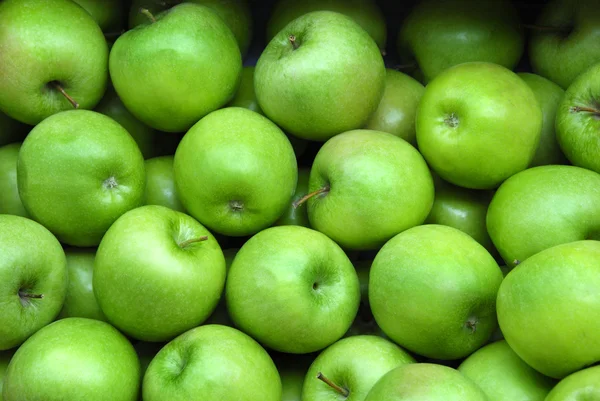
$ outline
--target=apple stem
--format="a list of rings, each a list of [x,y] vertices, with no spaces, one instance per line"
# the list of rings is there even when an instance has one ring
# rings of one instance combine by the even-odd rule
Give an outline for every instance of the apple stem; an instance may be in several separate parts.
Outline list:
[[[346,389],[341,387],[334,383],[326,377],[320,372],[319,372],[316,377],[331,387],[336,391],[341,394],[345,397],[349,397],[349,391]]]
[[[523,24],[523,27],[530,30],[541,32],[568,32],[572,29],[569,27],[547,26],[531,24]]]
[[[151,23],[155,23],[156,22],[156,18],[154,16],[149,10],[145,8],[141,8],[140,11],[140,13],[144,14],[151,22]]]
[[[193,243],[201,242],[207,240],[208,240],[208,236],[202,236],[202,237],[190,239],[183,242],[178,245],[182,248],[184,248]]]
[[[293,208],[296,209],[307,201],[311,198],[318,195],[329,192],[330,188],[329,186],[325,186],[325,187],[319,189],[304,196],[293,203]]]
[[[600,110],[595,108],[589,107],[579,106],[575,106],[571,108],[572,113],[573,112],[587,112],[596,114],[600,114]]]
[[[36,299],[40,299],[44,298],[44,295],[42,294],[32,294],[20,291],[19,292],[19,297],[24,298]]]
[[[63,95],[72,105],[75,109],[79,109],[79,104],[70,96],[58,82],[52,82],[51,85]]]
[[[296,41],[296,39],[295,35],[289,35],[288,39],[292,45],[293,49],[293,50],[297,50],[299,46],[298,45]]]

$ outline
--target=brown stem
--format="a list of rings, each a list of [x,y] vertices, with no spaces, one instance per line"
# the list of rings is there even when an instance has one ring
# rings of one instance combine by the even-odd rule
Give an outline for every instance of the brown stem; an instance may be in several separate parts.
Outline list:
[[[151,22],[151,23],[155,23],[156,22],[156,18],[154,16],[149,10],[145,8],[141,8],[140,11],[140,13],[144,14]]]
[[[334,383],[326,377],[325,377],[320,371],[316,377],[331,387],[336,391],[345,397],[349,397],[349,392],[346,388],[341,387]]]
[[[296,39],[295,35],[290,35],[288,38],[288,39],[292,45],[292,46],[295,51],[299,47],[296,41]]]
[[[596,114],[600,114],[600,110],[595,108],[582,106],[575,106],[571,108],[572,113],[573,112],[587,112]]]
[[[51,85],[63,95],[72,105],[75,109],[79,109],[79,104],[70,96],[58,82],[52,82]]]
[[[292,206],[293,206],[294,210],[303,204],[311,198],[320,194],[326,193],[329,192],[330,188],[329,186],[325,186],[325,187],[319,189],[304,196],[298,200],[294,202]]]
[[[19,297],[24,298],[36,299],[40,299],[44,298],[44,295],[42,294],[32,294],[20,291],[19,292]]]
[[[530,30],[541,32],[568,32],[572,29],[570,27],[548,26],[539,25],[531,24],[523,24],[523,27]]]
[[[207,240],[208,240],[208,236],[202,236],[202,237],[190,239],[183,242],[178,245],[182,248],[184,248],[193,243],[201,242]]]

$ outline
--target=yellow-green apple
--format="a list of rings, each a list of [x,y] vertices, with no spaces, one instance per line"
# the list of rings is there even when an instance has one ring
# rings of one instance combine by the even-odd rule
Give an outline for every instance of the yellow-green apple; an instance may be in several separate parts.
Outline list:
[[[361,260],[353,263],[360,283],[361,298],[358,312],[352,325],[345,335],[345,337],[349,336],[364,335],[377,335],[384,338],[388,338],[377,324],[375,320],[370,307],[368,290],[369,286],[369,277],[372,260]]]
[[[548,395],[545,401],[592,401],[600,399],[600,366],[595,366],[585,369],[583,369],[568,376],[559,382]]]
[[[145,181],[144,161],[137,144],[122,126],[107,116],[89,110],[72,110],[54,114],[35,127],[26,138],[20,150],[17,165],[17,180],[20,197],[28,213],[55,234],[61,242],[75,246],[96,246],[112,223],[123,213],[140,205],[143,200]]]
[[[596,335],[600,330],[600,320],[589,317],[600,315],[600,241],[588,240],[561,244],[537,253],[524,261],[507,275],[499,289],[497,301],[498,320],[503,334],[510,347],[529,365],[544,375],[559,379],[600,361],[600,343]]]
[[[297,225],[306,227],[310,227],[310,223],[308,218],[307,205],[304,203],[296,205],[299,200],[308,194],[310,171],[308,168],[298,168],[298,177],[296,191],[289,202],[286,210],[275,223],[275,225]]]
[[[0,147],[0,214],[7,214],[16,215],[24,217],[30,217],[23,205],[18,191],[17,178],[17,165],[18,155],[21,147],[21,143],[13,143]]]
[[[103,31],[108,34],[118,34],[124,27],[124,11],[123,2],[119,0],[72,0],[85,9],[92,17]]]
[[[493,189],[514,174],[527,168],[533,159],[539,143],[542,126],[542,112],[533,92],[515,73],[499,65],[485,62],[468,62],[449,68],[439,75],[427,87],[419,105],[416,118],[417,143],[421,152],[433,170],[445,180],[457,185],[474,189]]]
[[[231,98],[237,89],[242,68],[241,55],[234,35],[222,19],[209,8],[193,3],[182,3],[155,16],[146,11],[149,23],[138,26],[120,36],[111,49],[109,67],[112,82],[117,93],[128,110],[141,121],[158,130],[169,132],[185,132],[205,115],[225,105]]]
[[[302,401],[302,391],[305,377],[306,373],[304,370],[296,369],[289,369],[291,368],[284,369],[280,368],[278,369],[282,385],[282,397],[281,401]]]
[[[332,11],[314,11],[293,20],[272,39],[262,53],[256,65],[254,85],[258,102],[265,115],[287,132],[301,138],[320,141],[324,141],[342,132],[362,127],[379,105],[385,86],[385,66],[379,49],[368,33],[349,17]]]
[[[261,110],[256,97],[254,87],[254,78],[255,66],[247,66],[242,69],[240,84],[234,96],[228,104],[229,107],[240,107],[249,109],[260,114],[264,114]]]
[[[99,102],[106,88],[108,76],[108,47],[102,31],[89,13],[71,0],[54,0],[50,3],[45,0],[7,0],[0,2],[0,93],[0,110],[15,119],[33,126],[47,117],[60,111],[76,108],[91,109]]]
[[[486,221],[489,234],[509,270],[531,256],[543,250],[559,244],[587,239],[600,239],[600,211],[597,206],[600,202],[600,174],[582,168],[571,166],[540,166],[523,171],[504,182],[495,194],[489,206]]]
[[[422,356],[444,360],[450,360],[462,358],[472,353],[486,343],[497,326],[495,307],[497,292],[503,277],[498,265],[486,249],[466,233],[451,227],[430,224],[415,227],[397,235],[385,244],[375,257],[370,271],[369,294],[370,306],[377,323],[389,338],[405,348]]]
[[[0,315],[0,351],[16,347],[34,333],[54,320],[60,311],[66,295],[68,280],[65,255],[59,242],[47,229],[32,220],[23,217],[1,214],[0,219],[0,303],[2,307]]]
[[[300,226],[277,226],[262,231],[251,238],[240,249],[233,262],[228,275],[225,294],[228,310],[236,326],[270,348],[281,352],[302,354],[320,350],[340,339],[349,328],[357,312],[360,299],[359,283],[354,267],[342,249],[332,240],[320,232]]]
[[[226,304],[225,292],[223,291],[221,295],[220,299],[216,307],[212,313],[203,324],[215,324],[224,325],[232,327],[235,327],[234,323],[229,315]],[[236,255],[239,250],[238,248],[226,248],[228,249],[223,249],[223,253],[225,260],[226,273],[228,274],[230,268]]]
[[[186,212],[179,198],[175,182],[173,167],[174,156],[162,156],[149,159],[145,161],[146,180],[145,195],[145,204],[150,205],[158,205],[167,207],[180,212]]]

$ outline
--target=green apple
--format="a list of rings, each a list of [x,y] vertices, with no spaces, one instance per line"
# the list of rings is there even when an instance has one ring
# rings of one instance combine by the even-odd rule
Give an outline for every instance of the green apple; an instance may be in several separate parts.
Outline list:
[[[166,341],[200,324],[208,318],[216,306],[224,286],[226,273],[224,256],[218,243],[208,230],[188,215],[160,206],[151,205],[138,208],[125,213],[110,227],[99,246],[93,272],[93,288],[100,307],[111,323],[131,337],[144,341]]]
[[[242,68],[241,55],[234,36],[222,19],[208,8],[194,3],[182,3],[155,16],[148,14],[150,22],[126,32],[117,39],[110,53],[109,68],[113,85],[126,108],[141,121],[153,128],[168,132],[182,132],[187,130],[205,115],[225,105],[236,92]]]
[[[354,267],[342,249],[332,240],[323,234],[308,228],[297,226],[279,226],[264,230],[254,236],[243,245],[234,260],[228,275],[225,294],[229,313],[236,326],[266,346],[277,351],[300,354],[317,351],[326,347],[341,338],[351,325],[358,309],[360,298],[359,282]]]
[[[395,342],[409,350],[426,357],[447,360],[457,359],[467,356],[486,343],[497,326],[495,310],[496,295],[503,278],[502,273],[494,259],[485,248],[467,234],[452,227],[431,224],[412,228],[396,236],[386,243],[376,256],[371,267],[369,290],[370,305],[375,319],[386,335]]]
[[[125,107],[112,86],[110,86],[102,99],[94,110],[112,118],[126,129],[136,142],[145,159],[151,158],[164,155],[174,154],[181,136],[171,133],[161,133],[146,125],[133,116]]]
[[[427,87],[419,105],[416,118],[417,143],[421,152],[433,170],[445,180],[460,186],[475,189],[491,189],[497,187],[510,176],[527,168],[533,159],[539,143],[542,126],[542,112],[533,92],[515,73],[499,65],[485,62],[468,62],[449,68],[439,75]]]
[[[66,296],[59,318],[79,317],[106,321],[106,318],[99,306],[93,291],[93,272],[95,257],[95,249],[84,249],[70,248],[65,251],[66,257],[69,282],[67,289]]]
[[[188,0],[188,2],[195,3],[205,6],[222,18],[234,35],[239,46],[242,56],[246,54],[251,41],[253,26],[251,12],[246,0]],[[148,23],[148,18],[139,10],[144,8],[153,13],[158,13],[183,2],[183,0],[134,0],[129,14],[129,27],[133,28],[138,25]]]
[[[145,195],[145,204],[150,205],[158,205],[167,207],[180,212],[185,212],[184,208],[179,198],[175,184],[173,166],[174,156],[163,156],[149,159],[145,161],[146,180]]]
[[[16,347],[38,330],[53,321],[60,311],[66,295],[68,280],[65,255],[59,242],[47,229],[35,222],[24,217],[1,214],[0,219],[0,303],[2,310],[0,317],[0,351]]]
[[[395,344],[378,336],[361,335],[342,339],[330,346],[319,354],[308,370],[303,386],[302,397],[303,401],[322,401],[338,399],[342,395],[346,401],[363,401],[371,389],[380,378],[398,366],[415,363],[414,357]]]
[[[5,352],[0,352],[0,401],[3,401],[2,392],[4,377],[10,361],[14,353],[14,351],[3,351]],[[285,400],[282,401],[297,401],[293,399],[287,400],[283,399]],[[300,397],[296,400],[300,401]]]
[[[53,0],[51,5],[45,0],[8,0],[0,2],[0,47],[2,51],[0,57],[0,110],[15,119],[34,126],[47,117],[60,111],[75,108],[91,109],[99,102],[106,88],[108,76],[108,47],[102,31],[90,15],[82,8],[70,0]]]
[[[21,147],[21,143],[14,143],[0,147],[0,214],[7,214],[16,215],[24,217],[30,217],[23,205],[19,195],[17,183],[17,165],[18,155]]]
[[[226,304],[226,299],[224,291],[221,294],[220,299],[216,307],[210,316],[206,320],[203,324],[216,324],[234,327],[234,323],[229,315]],[[236,255],[239,250],[238,248],[229,248],[223,250],[223,254],[225,259],[225,264],[227,275]]]
[[[343,14],[351,18],[365,30],[369,34],[383,52],[386,46],[387,32],[385,17],[376,2],[372,0],[307,0],[303,1],[285,0],[280,0],[275,6],[267,25],[267,40],[271,40],[291,22],[307,13],[315,11],[331,11]]]
[[[542,166],[526,170],[512,177],[502,184],[492,199],[486,219],[488,231],[492,240],[506,264],[507,268],[511,269],[529,257],[543,250],[559,244],[588,239],[600,239],[600,211],[597,206],[600,202],[600,174],[582,168],[570,166]]]
[[[513,69],[520,59],[524,49],[524,34],[517,11],[510,1],[504,0],[485,2],[474,0],[425,0],[417,3],[403,22],[398,37],[397,45],[401,61],[406,64],[414,63],[420,69],[425,82],[429,82],[446,69],[465,62],[489,62]],[[493,93],[494,89],[489,88],[489,92]]]
[[[247,66],[242,69],[240,84],[234,96],[229,103],[227,107],[240,107],[245,108],[260,114],[264,114],[258,104],[254,88],[254,78],[255,66]]]
[[[23,143],[17,161],[17,180],[20,197],[29,214],[55,234],[61,242],[75,246],[97,246],[108,228],[120,215],[142,203],[145,183],[145,175],[143,158],[135,142],[123,127],[107,116],[89,110],[73,110],[58,113],[46,119],[32,130]]]
[[[387,132],[395,135],[409,142],[416,146],[415,116],[419,102],[425,90],[422,84],[410,76],[398,71],[391,69],[387,69],[384,94],[378,107],[368,120],[365,128],[375,130]]]
[[[9,365],[3,390],[4,401],[51,401],[74,400],[105,401],[136,401],[139,390],[140,376],[140,364],[134,349],[130,342],[115,328],[104,322],[83,318],[67,318],[55,322],[43,328],[27,340],[16,352]]]
[[[177,149],[174,160],[175,183],[182,203],[188,212],[211,230],[229,236],[243,236],[253,234],[271,225],[284,213],[295,190],[297,181],[297,164],[293,149],[285,134],[273,123],[261,115],[243,108],[231,107],[213,112],[201,120],[187,132]]]
[[[379,49],[370,36],[352,19],[336,12],[326,11],[314,11],[293,20],[271,40],[257,62],[255,73],[255,89],[258,102],[265,115],[287,132],[301,138],[320,141],[324,141],[342,132],[362,127],[379,105],[385,86],[385,66]]]
[[[281,401],[302,401],[302,391],[306,372],[297,369],[295,370],[285,370],[279,369],[279,372],[282,385],[282,397]]]
[[[561,149],[573,165],[586,168],[600,173],[600,159],[598,155],[600,151],[600,141],[597,136],[600,129],[600,62],[583,73],[570,85],[560,103],[556,115],[556,136]],[[600,28],[597,33],[600,35]]]
[[[529,58],[534,72],[549,79],[565,89],[571,84],[576,77],[594,64],[600,62],[600,50],[596,44],[600,35],[600,9],[596,0],[553,0],[546,3],[535,24],[532,28],[533,33],[529,46]]]
[[[493,195],[491,191],[472,190],[455,186],[440,179],[435,179],[435,199],[430,213],[425,222],[429,224],[437,224],[444,225],[456,228],[468,234],[487,249],[493,255],[497,253],[486,228],[486,217],[488,208]]]
[[[26,135],[30,127],[13,119],[9,117],[5,114],[0,111],[0,147],[11,143],[22,142]]]
[[[352,325],[345,336],[368,335],[377,335],[384,338],[388,338],[377,324],[375,320],[370,307],[368,291],[369,285],[369,277],[372,260],[362,260],[354,263],[354,266],[359,280],[361,296],[360,304],[358,312]]]
[[[591,401],[600,399],[600,366],[595,366],[574,373],[561,380],[551,391],[545,401]]]
[[[124,16],[125,16],[123,4],[121,0],[73,0],[87,11],[105,33],[117,33],[124,29]]]
[[[277,225],[295,225],[307,227],[310,227],[310,223],[308,217],[307,207],[305,203],[295,206],[295,203],[308,194],[310,171],[308,168],[298,168],[298,178],[295,192],[285,211],[281,216],[274,224]]]
[[[600,241],[587,240],[561,244],[537,253],[524,261],[507,275],[499,289],[497,301],[497,311],[499,323],[506,340],[512,349],[529,365],[544,375],[555,378],[562,378],[576,371],[600,361],[600,343],[597,338],[597,334],[600,330],[600,321],[595,318],[600,312]]]
[[[529,73],[519,73],[518,75],[532,90],[541,108],[543,117],[542,124],[542,128],[538,147],[530,166],[531,167],[544,165],[561,164],[567,164],[567,161],[559,146],[556,136],[555,125],[556,116],[559,104],[563,97],[565,92],[561,87],[541,76]]]
[[[486,394],[489,401],[513,401],[517,400],[534,401],[544,401],[556,382],[536,371],[524,362],[510,347],[505,341],[497,341],[478,350],[461,363],[458,369],[462,374],[477,384]]]
[[[230,327],[218,325],[207,325],[190,330],[168,343],[156,356],[150,364],[143,380],[143,401],[195,401],[208,400],[231,401],[281,401],[282,392],[281,383],[277,369],[267,352],[252,338],[240,331]]]
[[[488,401],[487,397],[479,387],[456,370],[445,366],[427,363],[418,363],[402,365],[389,372],[378,381],[364,400],[367,401]]]
[[[312,227],[324,233],[346,249],[360,250],[377,249],[393,236],[409,228],[423,223],[430,211],[434,200],[434,187],[431,175],[426,163],[417,150],[407,142],[389,133],[369,130],[352,130],[336,136],[325,143],[319,151],[312,166],[309,183],[308,216]]]

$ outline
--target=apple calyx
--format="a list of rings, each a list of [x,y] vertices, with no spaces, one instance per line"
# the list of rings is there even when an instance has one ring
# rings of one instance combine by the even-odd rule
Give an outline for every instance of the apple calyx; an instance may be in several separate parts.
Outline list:
[[[523,27],[530,30],[540,32],[545,32],[566,33],[564,34],[569,33],[572,29],[572,27],[566,26],[548,26],[533,24],[523,24]]]
[[[292,46],[293,50],[297,50],[299,46],[296,40],[297,40],[295,35],[290,35],[289,34],[288,39]]]
[[[346,389],[336,384],[326,377],[320,372],[319,372],[316,377],[318,379],[322,381],[328,385],[336,391],[345,397],[349,397],[349,391]]]
[[[157,21],[153,14],[147,9],[145,8],[140,8],[140,13],[144,14],[151,22],[151,23],[155,23]]]
[[[51,87],[61,93],[71,104],[75,109],[79,109],[79,104],[65,91],[61,84],[57,81],[53,81],[49,83]]]
[[[570,111],[574,113],[583,112],[588,112],[600,117],[600,109],[591,107],[579,106],[574,106],[570,108]]]
[[[179,248],[184,248],[190,245],[191,244],[208,240],[208,236],[203,236],[201,237],[195,238],[184,241],[178,244],[181,247]]]
[[[315,196],[328,193],[330,191],[330,187],[329,186],[325,186],[304,196],[296,201],[292,204],[293,208],[296,209],[310,199]]]
[[[472,335],[473,334],[476,332],[477,328],[477,323],[478,323],[477,319],[473,318],[469,318],[465,324],[465,327],[471,330]]]
[[[516,259],[514,260],[512,261],[514,262],[512,262],[514,266],[516,266],[520,264],[521,262],[520,260]]]

